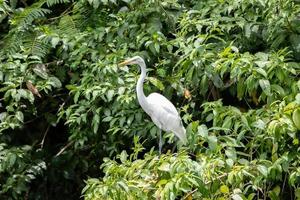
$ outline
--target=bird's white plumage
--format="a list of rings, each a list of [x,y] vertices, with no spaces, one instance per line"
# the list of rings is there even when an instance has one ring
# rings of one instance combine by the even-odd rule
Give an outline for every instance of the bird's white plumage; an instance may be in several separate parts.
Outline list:
[[[152,93],[146,98],[150,106],[149,112],[148,114],[151,118],[154,123],[161,129],[167,132],[171,131],[172,132],[184,143],[186,142],[185,130],[182,124],[181,119],[174,105],[165,97],[160,94],[156,93]]]
[[[162,95],[158,93],[151,93],[147,98],[148,102],[151,102],[151,104],[157,105],[162,107],[166,112],[171,113],[174,115],[180,116],[179,115],[176,108],[175,107],[167,98]]]
[[[149,115],[156,126],[160,129],[168,132],[170,131],[174,133],[183,143],[187,143],[186,136],[186,131],[183,125],[180,117],[176,108],[167,98],[160,94],[156,93],[151,93],[147,98],[144,94],[143,89],[143,83],[146,76],[146,66],[144,61],[140,56],[136,56],[129,59],[119,64],[121,65],[125,65],[138,64],[141,69],[141,74],[136,87],[138,101],[141,106],[145,112]],[[160,152],[162,143],[160,138]],[[161,138],[161,133],[160,136]]]

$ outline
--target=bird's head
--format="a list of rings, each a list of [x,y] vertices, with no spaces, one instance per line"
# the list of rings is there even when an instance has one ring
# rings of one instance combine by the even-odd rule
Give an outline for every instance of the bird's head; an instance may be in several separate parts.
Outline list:
[[[131,65],[136,64],[140,65],[144,64],[144,62],[143,58],[142,58],[139,56],[135,56],[133,57],[128,59],[118,64],[120,66]]]

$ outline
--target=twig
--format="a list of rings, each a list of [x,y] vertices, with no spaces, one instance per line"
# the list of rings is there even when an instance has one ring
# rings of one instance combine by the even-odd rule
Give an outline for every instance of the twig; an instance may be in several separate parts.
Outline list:
[[[28,5],[25,0],[21,0],[22,4],[26,7],[28,7]]]
[[[218,179],[221,179],[227,176],[229,174],[225,173],[221,175],[212,180],[205,183],[205,185],[209,184]]]
[[[182,199],[185,200],[191,195],[197,191],[199,189],[195,189],[191,191]]]
[[[73,12],[73,10],[69,10],[74,7],[75,3],[71,3],[73,4],[69,7],[62,13],[58,16],[56,17],[50,18],[47,20],[55,20],[60,18],[64,16],[65,15],[69,14],[69,13]]]
[[[283,193],[285,188],[287,176],[287,174],[285,174],[284,179],[283,185],[282,188],[282,193]],[[282,197],[282,194],[281,195]]]
[[[73,141],[71,141],[61,149],[55,156],[56,157],[60,155],[70,146],[75,142]]]
[[[23,123],[24,125],[27,124],[28,124],[34,121],[39,118],[43,117],[45,115],[41,114],[43,115],[40,115],[34,118]]]
[[[43,148],[45,139],[47,135],[50,128],[50,126],[49,124],[45,132],[42,140],[40,144],[41,146],[41,150]]]

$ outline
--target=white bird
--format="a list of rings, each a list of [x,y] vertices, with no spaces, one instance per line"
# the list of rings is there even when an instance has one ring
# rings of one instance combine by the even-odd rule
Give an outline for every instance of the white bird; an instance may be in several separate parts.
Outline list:
[[[158,93],[151,93],[147,98],[145,95],[143,89],[143,84],[146,77],[146,65],[143,59],[139,56],[135,56],[119,64],[119,66],[130,65],[136,64],[140,66],[141,74],[136,85],[136,89],[138,101],[143,110],[149,115],[154,123],[159,129],[159,151],[161,154],[162,142],[161,130],[168,132],[173,132],[180,140],[184,145],[187,141],[186,136],[186,131],[183,125],[180,117],[175,107],[167,98],[162,95]]]

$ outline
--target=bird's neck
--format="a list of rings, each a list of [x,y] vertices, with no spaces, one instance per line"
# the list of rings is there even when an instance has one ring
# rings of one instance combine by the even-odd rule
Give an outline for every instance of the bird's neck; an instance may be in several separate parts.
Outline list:
[[[142,108],[148,113],[148,105],[147,107],[148,103],[146,97],[143,90],[143,85],[146,75],[146,67],[145,63],[141,63],[143,64],[140,64],[141,74],[138,80],[136,88],[138,101]]]

